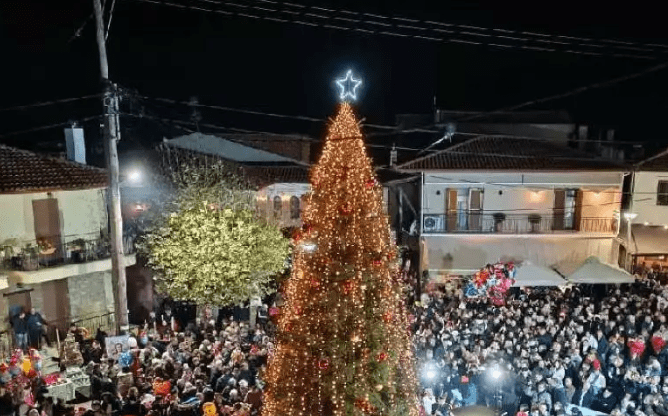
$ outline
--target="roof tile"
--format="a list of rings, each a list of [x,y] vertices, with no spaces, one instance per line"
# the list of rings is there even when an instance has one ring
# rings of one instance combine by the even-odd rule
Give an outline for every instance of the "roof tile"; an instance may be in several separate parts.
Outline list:
[[[0,144],[0,193],[24,193],[41,192],[55,190],[73,190],[106,187],[108,183],[108,176],[106,170],[69,161],[42,156],[34,153]]]
[[[623,164],[612,161],[597,159],[592,156],[577,150],[545,141],[493,136],[481,136],[450,147],[436,153],[410,161],[398,167],[402,170],[602,170],[621,171],[627,169]]]

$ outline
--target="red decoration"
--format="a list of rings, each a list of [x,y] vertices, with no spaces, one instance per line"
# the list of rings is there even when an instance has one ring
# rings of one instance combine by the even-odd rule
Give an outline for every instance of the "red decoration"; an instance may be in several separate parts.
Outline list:
[[[317,363],[319,369],[323,371],[325,371],[329,369],[330,365],[330,363],[328,359],[324,358],[320,359],[319,359]]]
[[[304,223],[303,228],[304,233],[308,234],[309,233],[313,230],[313,226],[310,224],[305,224]]]
[[[320,281],[318,279],[312,278],[310,281],[310,286],[313,288],[319,288],[320,284]]]
[[[364,398],[357,398],[355,401],[354,405],[361,410],[366,414],[372,414],[376,412],[376,408],[372,405],[371,404],[368,399]]]
[[[352,214],[353,210],[352,205],[348,203],[345,204],[339,207],[339,212],[343,215],[347,215],[345,216]]]
[[[4,373],[5,372],[7,371],[9,367],[7,365],[4,361],[0,363],[0,372]]]
[[[373,178],[369,180],[365,183],[367,189],[370,189],[374,187],[376,183],[376,180]]]
[[[296,315],[302,315],[303,311],[303,307],[299,306],[296,306],[294,310]]]
[[[351,280],[346,280],[343,284],[343,290],[345,295],[349,294],[352,290],[354,286],[354,282]]]
[[[662,350],[666,345],[666,340],[661,337],[657,336],[652,336],[651,341],[652,347],[656,354],[660,353]]]
[[[271,317],[275,317],[279,315],[280,313],[280,309],[276,307],[272,307],[268,309],[269,316]]]
[[[381,352],[376,356],[376,360],[379,362],[382,362],[386,360],[389,356],[387,353],[383,352]]]
[[[286,332],[292,332],[293,327],[293,323],[291,322],[290,322],[286,324],[285,327],[284,326]]]
[[[638,357],[642,355],[645,349],[645,343],[642,341],[638,339],[632,339],[628,341],[627,345],[631,351],[632,359]]]
[[[382,266],[382,260],[377,259],[373,261],[373,265],[376,267],[378,267]]]

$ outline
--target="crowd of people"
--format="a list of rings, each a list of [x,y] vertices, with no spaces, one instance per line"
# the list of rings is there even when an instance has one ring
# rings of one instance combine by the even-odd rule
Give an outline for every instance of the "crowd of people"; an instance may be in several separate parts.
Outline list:
[[[509,415],[528,416],[564,416],[590,410],[618,416],[668,416],[668,323],[668,289],[650,276],[639,283],[595,292],[576,285],[570,288],[509,290],[502,305],[482,297],[466,297],[463,287],[450,290],[432,290],[426,294],[406,293],[415,299],[413,330],[422,391],[422,410],[424,415],[446,415],[455,407],[474,405],[497,407]],[[90,378],[90,403],[84,408],[52,399],[42,378],[28,379],[24,389],[32,395],[30,402],[0,382],[0,416],[236,416],[258,416],[262,403],[262,375],[273,348],[274,326],[269,319],[270,311],[265,307],[260,310],[257,324],[253,328],[239,316],[222,316],[216,322],[209,313],[181,328],[152,315],[145,327],[136,329],[126,347],[107,349],[101,331],[92,339],[74,326],[70,330],[79,342],[84,369]],[[27,315],[39,315],[33,311],[19,317],[27,324]],[[25,339],[41,339],[37,332]]]
[[[22,388],[14,389],[0,382],[0,416],[71,416],[75,415],[100,416],[250,416],[259,414],[263,386],[261,376],[272,348],[272,325],[261,318],[252,330],[248,323],[236,321],[230,317],[218,321],[208,320],[197,325],[193,322],[176,332],[169,323],[136,329],[127,346],[115,345],[107,352],[104,333],[100,332],[92,339],[85,339],[82,329],[72,325],[70,332],[78,340],[84,369],[90,378],[90,396],[86,406],[71,404],[50,397],[44,378],[36,374],[26,377]]]
[[[668,309],[668,289],[650,276],[634,284],[608,288],[575,286],[569,288],[510,290],[503,305],[497,305],[486,298],[468,298],[459,290],[437,290],[423,297],[423,306],[417,310],[414,330],[423,387],[423,409],[425,414],[446,414],[451,406],[483,405],[500,407],[509,415],[560,416],[592,411],[615,415],[654,416],[668,416],[668,325],[665,320]]]

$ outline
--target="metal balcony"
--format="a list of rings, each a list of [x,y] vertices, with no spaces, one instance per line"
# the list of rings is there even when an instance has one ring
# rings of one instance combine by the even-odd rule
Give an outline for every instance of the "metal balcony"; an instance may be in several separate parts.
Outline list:
[[[598,233],[613,234],[617,233],[617,220],[613,217],[570,217],[562,215],[547,215],[530,213],[473,211],[469,210],[440,214],[425,214],[422,226],[422,234],[458,233],[463,234],[552,234],[575,233]]]

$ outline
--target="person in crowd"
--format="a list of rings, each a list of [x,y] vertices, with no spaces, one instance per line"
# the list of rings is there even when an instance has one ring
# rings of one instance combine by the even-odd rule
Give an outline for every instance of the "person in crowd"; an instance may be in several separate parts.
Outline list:
[[[26,317],[26,321],[30,348],[40,350],[42,339],[46,346],[50,346],[46,331],[46,322],[41,314],[33,307],[32,307],[29,314]]]
[[[28,326],[25,313],[22,309],[17,314],[12,317],[11,322],[13,328],[15,339],[15,343],[17,347],[25,351],[27,350],[28,346]]]

